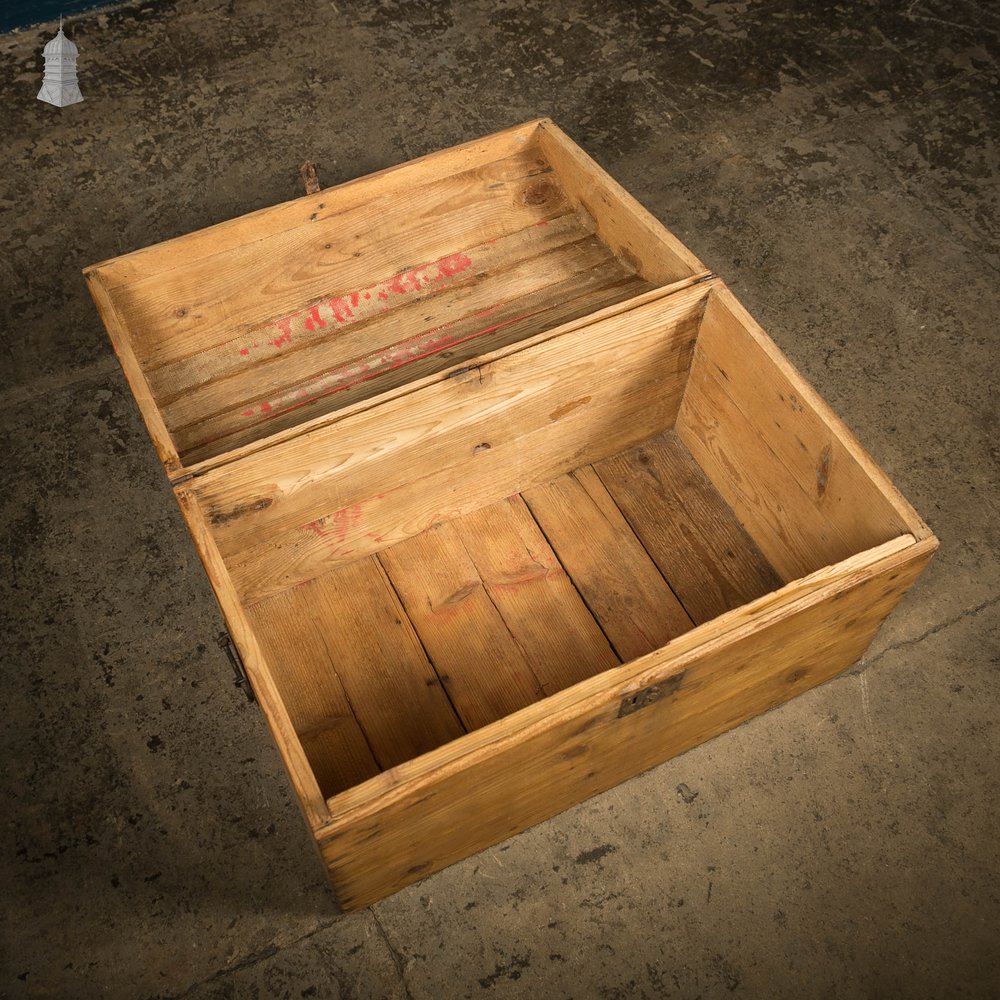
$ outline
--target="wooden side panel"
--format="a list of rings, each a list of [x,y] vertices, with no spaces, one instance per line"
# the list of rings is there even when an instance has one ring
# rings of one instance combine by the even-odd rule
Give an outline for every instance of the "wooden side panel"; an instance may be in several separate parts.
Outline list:
[[[912,530],[920,538],[927,528],[835,416],[725,288],[720,286],[712,293],[700,332],[691,381],[678,424],[679,433],[768,555],[787,576],[799,575]]]
[[[255,695],[278,749],[307,822],[315,830],[329,817],[327,805],[274,679],[271,666],[238,598],[203,511],[196,498],[184,488],[175,488],[175,496],[226,620],[229,632],[239,650]]]
[[[464,516],[455,525],[496,607],[524,653],[545,694],[550,695],[606,669],[619,665],[619,661],[519,495]]]
[[[611,454],[673,425],[683,390],[705,289],[699,285],[633,311],[566,334],[346,418],[199,476],[191,486],[208,512],[220,548],[245,601],[252,602],[445,521]]]
[[[97,272],[87,272],[86,277],[87,285],[113,346],[115,352],[161,462],[169,477],[180,473],[182,466],[176,448],[156,402],[144,371],[134,352],[128,330],[124,324],[104,283],[104,276]]]
[[[440,177],[477,169],[491,162],[522,154],[530,145],[542,118],[372,173],[311,195],[259,210],[89,267],[87,271],[100,271],[109,288],[132,283],[172,269],[180,260],[196,262],[281,232],[312,226],[323,220],[336,217],[378,199],[398,196]]]
[[[694,622],[698,625],[781,586],[782,582],[707,477],[675,434],[671,431],[596,464],[595,470]]]
[[[591,465],[525,492],[524,498],[534,518],[622,661],[626,662],[659,648],[694,625],[599,479]]]
[[[551,121],[543,121],[538,128],[538,140],[543,153],[556,169],[560,182],[573,201],[583,206],[596,221],[598,234],[610,245],[614,252],[629,262],[641,276],[656,284],[667,284],[694,274],[708,274],[708,269],[650,213]]]
[[[586,682],[593,694],[577,699],[577,690],[546,702],[547,716],[529,727],[518,716],[482,731],[493,739],[464,755],[407,780],[401,773],[391,785],[379,778],[330,802],[334,820],[317,835],[338,899],[346,909],[361,908],[419,878],[486,847],[783,702],[845,669],[863,653],[881,622],[916,577],[936,546],[933,539],[909,546],[798,598],[775,604],[743,625],[716,635],[711,626],[693,631],[627,669]],[[660,685],[661,699],[619,719],[620,698],[653,684]]]
[[[273,673],[274,680],[323,794],[328,797],[378,774],[381,770],[355,717],[331,655],[327,636],[339,624],[320,620],[319,586],[312,583],[282,593],[247,610],[247,616]]]
[[[432,528],[379,553],[379,558],[466,728],[473,730],[506,716],[545,696],[522,650],[489,595],[453,521]]]

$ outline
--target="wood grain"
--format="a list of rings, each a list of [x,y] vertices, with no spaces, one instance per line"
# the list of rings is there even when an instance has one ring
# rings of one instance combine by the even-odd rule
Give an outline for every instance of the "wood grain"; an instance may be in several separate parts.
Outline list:
[[[339,902],[347,909],[356,909],[513,834],[795,696],[837,674],[860,657],[885,617],[919,573],[937,544],[930,539],[852,567],[816,576],[803,594],[803,580],[789,587],[776,604],[770,596],[738,625],[722,620],[695,630],[624,669],[601,675],[510,720],[491,725],[395,776],[391,786],[380,777],[330,802],[333,820],[317,834]],[[629,716],[617,717],[621,698],[657,683],[666,696]],[[455,822],[456,817],[475,817],[474,822]]]
[[[724,286],[718,286],[711,296],[699,335],[695,373],[705,372],[714,387],[721,386],[739,413],[743,424],[752,427],[785,471],[849,551],[861,551],[907,531],[926,532],[926,527],[833,413],[791,365]],[[835,559],[839,549],[826,554]]]
[[[399,596],[465,727],[472,730],[504,717],[545,696],[519,644],[490,596],[463,542],[457,521],[434,527],[381,552],[378,557]]]
[[[314,581],[307,598],[309,609],[321,628],[321,639],[326,655],[318,664],[303,665],[302,670],[322,669],[332,661],[353,711],[380,768],[390,768],[460,736],[464,731],[397,597],[378,562],[371,557],[339,568]]]
[[[514,496],[464,516],[453,524],[481,577],[491,599],[526,657],[546,696],[552,694],[620,663],[520,496]]]
[[[692,622],[590,465],[524,492],[524,499],[540,528],[621,660],[629,661],[667,644],[670,640],[694,627]]]
[[[225,392],[218,395],[218,409],[247,397],[239,391],[242,380],[257,382],[260,391],[270,391],[293,380],[296,372],[322,368],[407,338],[386,336],[384,327],[408,320],[410,334],[438,326],[462,315],[465,305],[470,313],[503,299],[508,272],[531,288],[534,272],[516,272],[539,256],[593,236],[593,227],[582,213],[568,213],[543,226],[534,225],[476,247],[455,246],[446,258],[455,262],[443,273],[429,261],[427,270],[405,275],[395,284],[396,275],[370,275],[366,285],[340,293],[343,298],[336,316],[331,306],[337,297],[327,293],[313,302],[305,302],[287,318],[282,313],[223,342],[164,365],[152,371],[149,378],[165,408],[170,408],[172,424],[182,428],[194,414],[211,415],[213,396],[203,402],[197,394],[224,379]],[[449,310],[441,305],[444,292],[456,297]],[[289,333],[276,345],[270,341],[283,331]],[[415,318],[427,313],[432,317],[423,325]],[[282,374],[286,368],[293,372],[292,379]],[[320,365],[309,358],[323,359]]]
[[[339,623],[320,617],[326,609],[317,583],[290,589],[248,610],[247,617],[267,660],[271,665],[275,683],[323,794],[329,797],[379,773],[380,769],[357,721],[331,655],[327,635]]]
[[[781,586],[782,582],[707,477],[701,471],[675,433],[666,433],[594,465],[598,475],[693,621],[698,625]]]
[[[564,189],[574,204],[582,205],[596,221],[598,234],[643,277],[656,284],[667,284],[691,275],[711,273],[695,255],[560,129],[552,121],[542,121],[538,129],[538,141],[545,158],[555,167]]]

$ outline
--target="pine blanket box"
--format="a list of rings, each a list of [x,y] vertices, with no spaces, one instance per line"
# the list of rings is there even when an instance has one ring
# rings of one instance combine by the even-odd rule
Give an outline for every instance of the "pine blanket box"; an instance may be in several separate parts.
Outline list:
[[[820,683],[854,663],[938,546],[933,533],[718,278],[547,118],[89,267],[87,281],[192,535],[342,907],[356,909],[561,811]]]

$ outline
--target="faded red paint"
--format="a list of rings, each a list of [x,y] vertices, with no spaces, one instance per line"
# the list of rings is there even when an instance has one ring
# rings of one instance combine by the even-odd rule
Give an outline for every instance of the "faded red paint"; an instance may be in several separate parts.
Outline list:
[[[341,557],[351,554],[354,550],[343,546],[349,535],[358,531],[363,517],[363,501],[335,511],[330,514],[302,525],[302,530],[309,532],[322,541],[331,556]],[[368,531],[367,537],[375,537]]]
[[[268,335],[261,342],[250,344],[245,343],[238,347],[240,356],[247,357],[253,352],[265,348],[281,349],[297,338],[323,330],[331,326],[341,327],[364,318],[366,313],[361,301],[371,302],[373,298],[391,308],[399,298],[418,292],[431,294],[448,286],[450,281],[473,266],[473,258],[465,252],[457,252],[412,269],[398,273],[371,286],[322,300],[305,309],[273,321],[265,329]]]
[[[393,345],[382,351],[316,375],[310,381],[314,384],[312,392],[300,386],[261,406],[261,412],[282,414],[337,392],[343,391],[377,376],[415,361],[529,318],[544,310],[537,310],[482,328],[460,337],[448,332],[451,328],[477,318],[483,318],[501,309],[504,303],[498,303],[473,315],[449,322],[410,339]]]
[[[312,332],[320,328],[325,328],[327,324],[320,315],[318,306],[314,306],[306,312],[305,327],[308,331]]]

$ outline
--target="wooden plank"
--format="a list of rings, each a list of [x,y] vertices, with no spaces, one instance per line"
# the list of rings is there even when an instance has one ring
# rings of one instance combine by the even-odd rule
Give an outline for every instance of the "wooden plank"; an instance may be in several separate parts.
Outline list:
[[[928,529],[846,428],[724,286],[719,286],[710,298],[699,336],[696,369],[702,367],[722,386],[742,416],[743,422],[753,428],[838,536],[844,540],[849,551],[862,551],[908,530],[922,537]]]
[[[161,462],[169,476],[181,474],[182,466],[177,450],[153,395],[145,374],[132,348],[130,336],[105,286],[103,277],[99,272],[86,272],[87,285],[106,329],[120,364]]]
[[[200,475],[209,469],[238,462],[248,455],[259,453],[277,444],[306,435],[321,427],[332,425],[356,414],[409,394],[457,375],[468,366],[465,362],[452,360],[450,366],[426,375],[419,375],[394,387],[384,382],[375,398],[361,398],[329,412],[310,417],[284,430],[269,431],[268,437],[237,446],[214,458],[189,462],[184,470],[183,476]],[[648,283],[634,277],[629,279],[629,288],[622,288],[623,300],[604,306],[596,307],[595,311],[555,326],[546,326],[542,331],[486,351],[476,357],[476,365],[490,363],[595,323],[599,323],[630,310],[669,298],[677,292],[701,283],[703,279],[692,277],[667,286],[641,291]]]
[[[779,587],[782,583],[742,526],[674,433],[666,433],[594,465],[596,472],[693,621],[699,624]]]
[[[726,502],[744,524],[767,559],[786,581],[847,557],[856,550],[818,508],[734,402],[723,380],[714,376],[705,364],[694,364],[677,425],[678,434]]]
[[[868,558],[790,585],[777,603],[769,594],[746,618],[745,609],[681,636],[667,647],[617,671],[603,674],[522,713],[516,719],[494,724],[394,775],[391,785],[382,776],[331,801],[332,822],[316,834],[339,900],[345,909],[360,908],[416,880],[510,836],[813,687],[851,665],[869,644],[882,620],[909,587],[937,545],[933,538],[889,553],[865,553]],[[657,684],[663,696],[637,711],[619,718],[621,699]],[[455,823],[455,816],[475,817],[475,822]]]
[[[274,679],[274,666],[267,658],[237,596],[231,579],[197,498],[183,487],[175,487],[175,496],[226,621],[228,630],[239,651],[258,703],[273,737],[306,820],[313,829],[326,821],[329,815],[327,805]]]
[[[545,696],[519,645],[486,590],[454,521],[432,528],[381,552],[378,556],[466,728],[472,730],[506,716]]]
[[[148,377],[171,425],[182,428],[197,415],[210,415],[260,392],[272,392],[313,371],[320,371],[334,363],[355,358],[456,318],[455,308],[475,312],[503,299],[507,281],[527,278],[526,292],[537,286],[536,269],[511,275],[511,270],[549,252],[593,236],[592,225],[581,212],[562,215],[543,227],[536,224],[477,247],[455,247],[443,262],[434,262],[427,268],[384,277],[337,296],[327,295],[286,316],[281,315],[247,331],[235,333],[229,340],[157,368]],[[409,324],[395,337],[385,334],[401,323]],[[240,381],[251,381],[253,388],[241,391]],[[608,260],[611,254],[605,249],[601,259]],[[198,389],[210,395],[201,400]],[[418,317],[430,316],[422,325]]]
[[[711,273],[695,255],[560,129],[551,120],[540,122],[538,130],[539,145],[546,158],[556,169],[560,182],[574,203],[582,205],[596,221],[598,234],[643,277],[657,284],[667,284],[691,275]]]
[[[310,605],[322,631],[322,640],[335,667],[351,707],[380,768],[390,768],[461,736],[465,732],[395,593],[377,560],[369,557],[340,567],[313,581]]]
[[[468,142],[377,171],[324,190],[319,195],[303,197],[258,210],[88,267],[85,272],[100,271],[107,287],[114,288],[153,276],[176,267],[178,263],[198,261],[274,234],[310,225],[353,209],[379,198],[398,196],[443,176],[476,169],[486,164],[523,153],[531,147],[538,124],[544,119],[538,119]]]
[[[670,640],[694,627],[692,622],[590,465],[546,484],[533,487],[524,493],[524,499],[552,548],[620,658],[627,662],[667,644]]]
[[[382,398],[386,393],[467,362],[594,311],[638,296],[649,290],[647,281],[628,275],[614,264],[599,266],[524,297],[501,303],[467,319],[453,322],[378,352],[318,373],[301,385],[290,387],[280,393],[276,402],[267,396],[248,401],[205,423],[178,433],[179,444],[186,444],[185,436],[190,433],[196,442],[181,454],[185,464],[193,465],[217,457],[227,457],[236,449],[361,401]]]
[[[306,310],[306,324],[323,328],[292,331],[288,321],[282,334],[275,325],[268,335],[256,334],[242,347],[243,338],[152,373],[150,380],[185,462],[197,461],[365,397],[513,341],[649,289],[648,284],[632,277],[575,218],[567,217],[456,256],[476,262],[470,278],[441,286],[432,282],[427,290],[407,288],[406,295],[392,295],[373,312],[347,302],[334,314]]]
[[[316,600],[320,589],[315,582],[283,592],[247,610],[247,618],[267,659],[274,667],[274,681],[323,794],[328,797],[378,774],[380,769],[354,715],[330,654],[326,635],[337,623],[321,619],[322,604]]]
[[[492,600],[521,649],[546,695],[552,694],[605,669],[617,666],[620,662],[531,515],[521,496],[514,496],[466,515],[453,523]]]
[[[324,568],[377,550],[420,531],[619,450],[672,425],[680,401],[704,290],[696,286],[637,310],[567,334],[290,440],[199,476],[191,486],[204,502],[240,591],[249,602],[323,572]]]
[[[282,232],[120,287],[112,296],[131,334],[133,350],[147,371],[229,341],[236,332],[246,332],[277,317],[295,312],[324,297],[340,297],[370,285],[374,277],[395,275],[425,268],[459,248],[474,246],[567,212],[569,205],[548,166],[533,157],[522,156],[436,180],[396,200],[377,199],[307,227]]]

